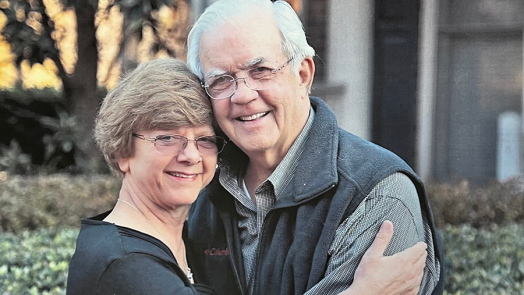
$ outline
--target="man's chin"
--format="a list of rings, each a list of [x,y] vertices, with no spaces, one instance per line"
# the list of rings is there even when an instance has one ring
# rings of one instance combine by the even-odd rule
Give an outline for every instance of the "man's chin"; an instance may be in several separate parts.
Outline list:
[[[237,145],[240,149],[250,157],[258,154],[270,152],[274,146],[275,145],[271,142],[265,141],[252,140],[239,145]]]

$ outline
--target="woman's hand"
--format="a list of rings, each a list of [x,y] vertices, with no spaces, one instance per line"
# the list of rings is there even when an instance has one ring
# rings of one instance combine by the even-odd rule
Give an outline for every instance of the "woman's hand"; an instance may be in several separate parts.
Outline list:
[[[338,295],[355,295],[359,294],[374,295],[384,295],[417,294],[421,283],[427,254],[426,250],[427,246],[424,242],[420,242],[405,250],[391,256],[382,256],[393,235],[393,224],[389,221],[385,221],[382,225],[373,243],[364,255],[355,273],[354,281],[352,286]]]

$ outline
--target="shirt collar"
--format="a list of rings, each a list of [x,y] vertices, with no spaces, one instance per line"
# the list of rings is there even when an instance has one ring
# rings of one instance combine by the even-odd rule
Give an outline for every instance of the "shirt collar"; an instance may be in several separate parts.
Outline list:
[[[282,160],[270,176],[260,185],[263,186],[268,180],[274,189],[274,194],[277,200],[291,180],[298,164],[300,157],[305,149],[308,136],[313,124],[315,112],[311,106],[310,109],[310,115],[304,127]],[[245,166],[241,169],[234,169],[235,165],[231,165],[234,157],[230,157],[227,159],[222,159],[220,164],[221,168],[221,172],[219,178],[220,183],[239,201],[249,208],[252,203],[248,197],[244,195],[242,187],[242,182],[245,171]]]
[[[285,156],[273,172],[267,179],[272,183],[274,187],[277,200],[285,188],[291,180],[294,174],[300,158],[306,146],[306,142],[308,137],[309,132],[313,124],[315,113],[312,107],[310,107],[310,114],[308,119],[304,127],[294,142]]]

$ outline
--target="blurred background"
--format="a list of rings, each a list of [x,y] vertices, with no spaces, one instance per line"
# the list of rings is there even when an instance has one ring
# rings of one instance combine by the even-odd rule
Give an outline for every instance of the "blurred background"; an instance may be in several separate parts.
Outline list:
[[[447,276],[446,289],[448,294],[524,294],[524,229],[523,136],[524,0],[288,0],[303,21],[308,41],[316,50],[316,72],[312,94],[325,100],[335,113],[342,128],[391,150],[403,158],[425,180],[436,221],[445,241]],[[64,294],[68,262],[73,252],[80,219],[108,210],[116,200],[120,180],[111,176],[92,138],[93,119],[105,94],[118,83],[120,77],[143,61],[169,56],[185,60],[185,44],[190,25],[213,0],[0,0],[0,230],[0,294]]]

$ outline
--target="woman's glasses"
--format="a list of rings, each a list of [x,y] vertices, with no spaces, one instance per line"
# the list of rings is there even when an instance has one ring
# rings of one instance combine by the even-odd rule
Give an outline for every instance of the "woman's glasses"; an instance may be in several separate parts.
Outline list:
[[[181,151],[186,148],[189,141],[194,141],[199,152],[203,155],[215,155],[221,152],[224,148],[227,142],[224,138],[217,136],[205,136],[199,137],[195,139],[189,139],[181,135],[159,135],[155,137],[148,138],[143,135],[133,133],[133,136],[143,140],[146,140],[154,144],[157,150],[162,153],[169,154],[177,154]]]

